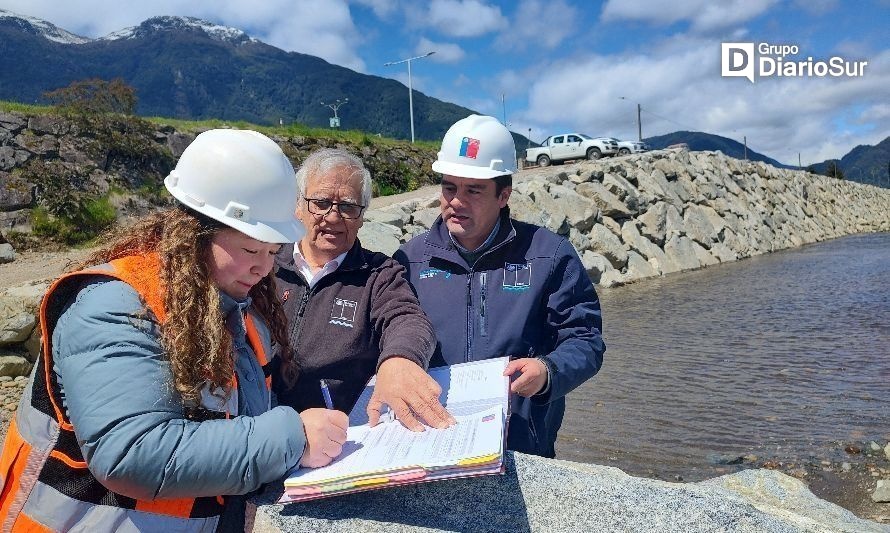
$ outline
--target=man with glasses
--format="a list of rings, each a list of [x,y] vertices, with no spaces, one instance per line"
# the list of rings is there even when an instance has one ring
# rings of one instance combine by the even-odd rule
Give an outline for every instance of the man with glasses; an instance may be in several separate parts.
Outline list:
[[[406,279],[404,268],[386,255],[362,248],[356,235],[363,222],[362,215],[371,198],[371,176],[360,159],[342,150],[325,148],[310,155],[296,173],[299,198],[296,215],[308,230],[302,241],[282,247],[276,259],[278,292],[289,322],[291,344],[294,348],[300,373],[293,388],[284,388],[279,379],[274,380],[279,402],[299,410],[326,405],[318,382],[323,379],[329,388],[335,409],[349,412],[370,378],[377,372],[377,383],[368,410],[370,424],[376,424],[385,403],[409,429],[422,430],[421,420],[432,427],[445,427],[455,422],[439,402],[440,387],[424,372],[436,346],[435,334]]]

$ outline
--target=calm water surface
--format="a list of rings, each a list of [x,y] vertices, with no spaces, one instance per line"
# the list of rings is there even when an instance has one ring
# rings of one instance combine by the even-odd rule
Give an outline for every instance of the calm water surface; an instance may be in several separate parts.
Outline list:
[[[715,456],[749,454],[789,461],[842,455],[842,443],[876,440],[883,445],[890,437],[890,232],[849,237],[600,292],[607,349],[601,373],[569,395],[567,412],[557,445],[558,458],[617,466],[631,474],[668,478],[679,474],[689,481],[713,476]]]

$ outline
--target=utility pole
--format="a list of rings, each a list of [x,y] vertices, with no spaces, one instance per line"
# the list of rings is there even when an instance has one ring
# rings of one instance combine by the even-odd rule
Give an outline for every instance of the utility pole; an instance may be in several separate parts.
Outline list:
[[[503,123],[506,128],[507,125],[506,115],[505,98],[505,94],[503,93],[502,92],[501,97],[502,101]]]
[[[637,103],[637,116],[638,138],[638,142],[642,142],[641,118],[641,104]],[[619,96],[618,98],[623,100],[627,100],[628,98],[624,96]]]
[[[744,148],[744,159],[747,163],[748,158],[747,157],[747,151],[746,136],[743,136]]]
[[[799,170],[802,170],[801,157],[799,152],[798,154],[799,165]]]

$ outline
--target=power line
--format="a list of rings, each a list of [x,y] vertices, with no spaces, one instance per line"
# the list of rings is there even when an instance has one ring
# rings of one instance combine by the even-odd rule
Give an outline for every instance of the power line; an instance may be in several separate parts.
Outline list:
[[[692,127],[675,121],[666,117],[657,114],[650,111],[646,108],[641,108],[642,111],[649,114],[653,116],[672,123],[677,125],[685,129],[693,131],[701,131],[701,129]]]

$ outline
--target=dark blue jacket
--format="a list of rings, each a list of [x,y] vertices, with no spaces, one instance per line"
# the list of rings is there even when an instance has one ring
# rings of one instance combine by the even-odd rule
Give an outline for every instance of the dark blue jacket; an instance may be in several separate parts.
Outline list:
[[[435,328],[438,343],[430,367],[509,355],[513,358],[542,357],[549,368],[551,379],[549,391],[530,398],[512,397],[508,434],[508,449],[550,457],[555,457],[554,443],[564,415],[566,394],[597,373],[601,366],[605,347],[601,336],[602,322],[598,298],[575,250],[567,240],[543,228],[509,219],[509,209],[502,209],[500,229],[490,249],[471,266],[460,255],[451,240],[446,226],[440,217],[428,232],[417,236],[401,247],[393,257],[405,266],[424,310]]]

